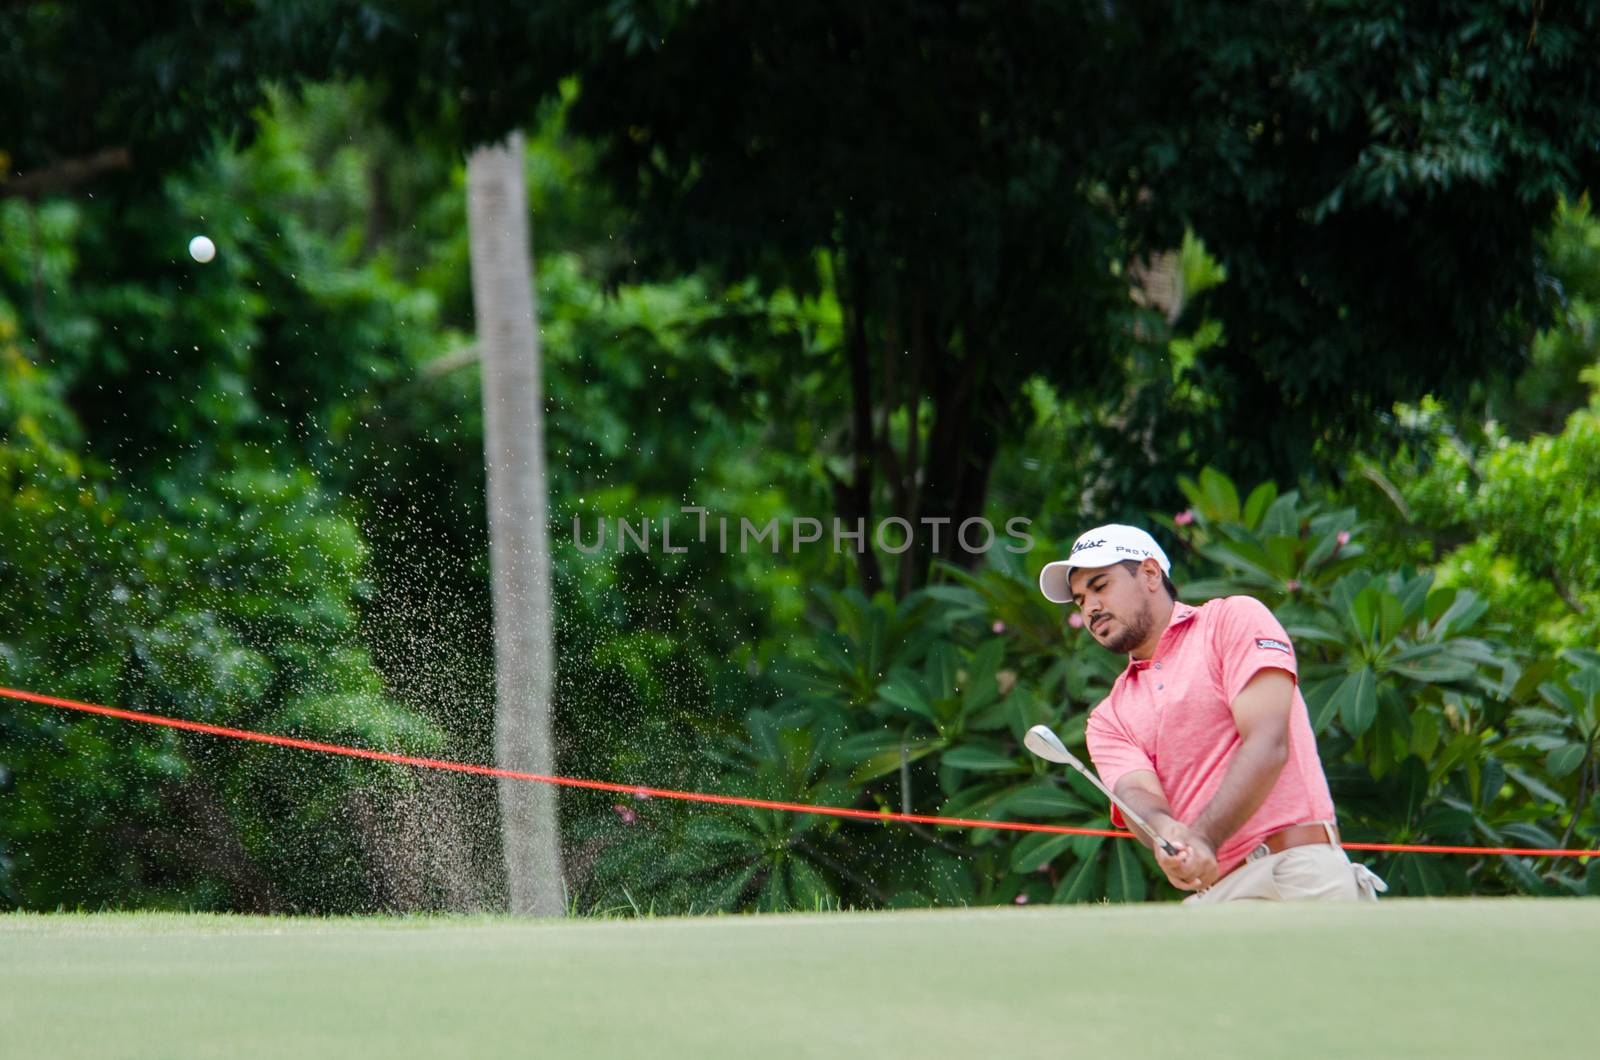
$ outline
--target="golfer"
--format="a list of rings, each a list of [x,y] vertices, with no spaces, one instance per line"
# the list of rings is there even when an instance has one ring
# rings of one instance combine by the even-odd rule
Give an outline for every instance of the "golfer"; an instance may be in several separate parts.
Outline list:
[[[1351,864],[1339,843],[1334,808],[1297,678],[1295,652],[1287,634],[1266,606],[1250,596],[1225,597],[1194,607],[1178,601],[1167,556],[1147,531],[1113,523],[1087,532],[1074,543],[1068,559],[1048,564],[1040,574],[1041,591],[1053,602],[1076,604],[1092,637],[1108,650],[1129,655],[1128,666],[1087,721],[1088,750],[1102,781],[1179,851],[1176,857],[1155,848],[1156,859],[1174,886],[1193,893],[1186,902],[1209,903],[1240,899],[1372,899],[1387,886],[1364,866]]]

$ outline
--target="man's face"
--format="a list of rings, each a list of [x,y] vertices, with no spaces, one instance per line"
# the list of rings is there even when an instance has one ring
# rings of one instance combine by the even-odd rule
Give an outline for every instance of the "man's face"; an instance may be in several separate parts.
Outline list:
[[[1149,593],[1139,575],[1118,563],[1107,567],[1072,570],[1068,584],[1075,604],[1080,610],[1091,635],[1107,649],[1117,653],[1130,653],[1148,640],[1156,624]]]

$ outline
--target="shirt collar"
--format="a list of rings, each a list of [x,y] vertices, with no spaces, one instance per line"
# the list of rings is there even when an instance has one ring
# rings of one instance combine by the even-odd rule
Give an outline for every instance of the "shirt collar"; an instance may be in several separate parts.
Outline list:
[[[1136,660],[1130,656],[1126,672],[1134,672],[1146,669],[1162,655],[1162,649],[1171,635],[1174,628],[1193,619],[1198,613],[1198,608],[1179,602],[1175,602],[1173,611],[1169,619],[1169,623],[1159,639],[1155,654],[1148,660]]]

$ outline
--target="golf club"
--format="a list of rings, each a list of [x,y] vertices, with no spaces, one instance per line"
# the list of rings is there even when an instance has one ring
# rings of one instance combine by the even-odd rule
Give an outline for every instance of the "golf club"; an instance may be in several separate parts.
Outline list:
[[[1126,819],[1159,844],[1169,856],[1178,857],[1179,850],[1155,832],[1141,816],[1132,810],[1103,784],[1096,775],[1068,750],[1055,733],[1047,726],[1040,724],[1029,729],[1024,738],[1024,744],[1034,754],[1048,761],[1069,765],[1086,778],[1108,798],[1123,814]]]

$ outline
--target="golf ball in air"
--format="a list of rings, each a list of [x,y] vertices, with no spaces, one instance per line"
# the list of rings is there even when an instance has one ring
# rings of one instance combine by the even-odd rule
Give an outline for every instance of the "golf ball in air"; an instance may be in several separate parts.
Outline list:
[[[202,234],[192,238],[188,245],[189,254],[199,263],[208,263],[213,259],[216,253],[216,248],[212,240]]]

